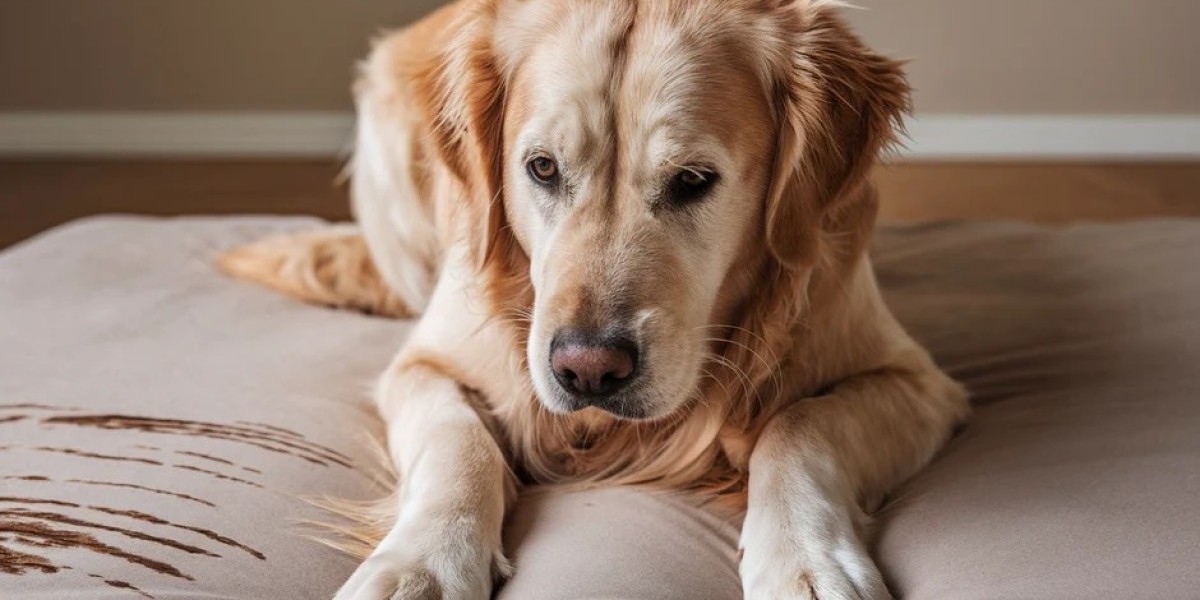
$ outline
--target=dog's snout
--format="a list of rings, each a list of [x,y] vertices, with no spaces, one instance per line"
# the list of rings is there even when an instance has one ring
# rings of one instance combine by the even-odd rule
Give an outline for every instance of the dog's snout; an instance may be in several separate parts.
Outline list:
[[[550,357],[551,368],[558,383],[568,392],[574,395],[586,397],[600,397],[612,394],[628,384],[636,376],[638,355],[636,344],[624,337],[606,337],[585,332],[566,330],[556,334],[552,343]]]

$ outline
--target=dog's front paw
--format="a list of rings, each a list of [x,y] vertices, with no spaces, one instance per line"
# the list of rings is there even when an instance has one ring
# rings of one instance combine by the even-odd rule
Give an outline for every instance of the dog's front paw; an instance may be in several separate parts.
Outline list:
[[[783,531],[777,530],[767,539],[743,539],[744,552],[740,568],[746,600],[888,600],[892,598],[878,569],[851,527],[821,527],[806,535],[789,536]]]
[[[459,531],[439,531],[434,529],[407,536],[403,529],[394,529],[384,540],[379,547],[354,573],[336,594],[333,600],[486,600],[490,598],[494,582],[497,578],[507,576],[510,568],[498,548],[492,548],[483,540]]]
[[[377,553],[364,562],[338,592],[334,600],[445,600],[446,595],[436,575],[429,569],[417,564],[409,564],[401,557]]]

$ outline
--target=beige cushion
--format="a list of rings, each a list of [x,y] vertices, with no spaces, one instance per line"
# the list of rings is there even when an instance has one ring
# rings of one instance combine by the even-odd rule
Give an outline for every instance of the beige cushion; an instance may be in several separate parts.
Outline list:
[[[353,561],[300,536],[299,521],[322,517],[302,496],[366,498],[376,492],[366,468],[373,463],[366,433],[378,427],[364,391],[403,339],[407,324],[301,305],[215,274],[210,259],[220,249],[273,232],[314,226],[307,218],[171,219],[95,219],[67,226],[0,256],[0,599],[139,598],[128,585],[153,598],[327,599],[353,568]],[[930,468],[899,491],[881,515],[877,555],[896,592],[904,598],[1183,598],[1200,588],[1195,562],[1200,532],[1194,498],[1200,497],[1200,373],[1200,276],[1190,263],[1200,257],[1200,223],[1155,222],[1052,230],[1012,224],[955,224],[887,230],[879,236],[876,257],[880,278],[900,317],[976,395],[977,417]],[[737,599],[736,528],[675,498],[616,489],[572,494],[544,490],[527,495],[515,512],[506,536],[519,573],[500,595],[503,600]]]
[[[15,567],[0,570],[0,599],[136,598],[126,584],[156,598],[328,598],[354,566],[349,558],[298,536],[300,520],[320,517],[301,497],[327,495],[370,496],[369,479],[352,467],[372,463],[364,438],[376,421],[364,403],[367,386],[404,337],[404,324],[297,305],[225,279],[211,268],[217,250],[286,227],[311,226],[315,221],[99,219],[71,225],[0,255],[0,406],[0,546],[23,557],[0,556]]]
[[[878,554],[894,588],[910,599],[991,599],[1200,598],[1200,365],[1200,221],[1161,221],[1113,225],[1086,225],[1059,231],[1015,224],[950,224],[889,231],[880,237],[875,254],[882,283],[901,320],[928,345],[947,369],[971,388],[977,411],[973,421],[931,467],[898,492],[883,515]]]

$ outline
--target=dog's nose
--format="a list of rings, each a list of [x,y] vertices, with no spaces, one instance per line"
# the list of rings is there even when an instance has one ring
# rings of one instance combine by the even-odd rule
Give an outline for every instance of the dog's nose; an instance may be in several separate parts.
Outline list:
[[[612,394],[629,383],[634,378],[637,368],[637,345],[623,337],[604,337],[576,331],[564,331],[555,335],[551,348],[550,363],[556,379],[566,391],[575,395],[590,397],[606,396]]]

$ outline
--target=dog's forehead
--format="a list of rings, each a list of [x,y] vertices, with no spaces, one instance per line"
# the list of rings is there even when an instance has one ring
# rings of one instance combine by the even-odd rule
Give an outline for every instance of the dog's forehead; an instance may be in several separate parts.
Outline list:
[[[735,152],[746,158],[746,149],[761,146],[772,118],[765,79],[756,65],[751,32],[755,22],[753,13],[675,10],[663,2],[630,3],[583,0],[566,10],[551,1],[520,3],[520,9],[502,19],[496,35],[502,65],[515,71],[510,107],[521,127],[515,142],[522,149],[541,147],[558,152],[578,170],[600,169],[615,157],[639,180],[651,183],[667,171],[683,166],[733,166]]]
[[[630,32],[618,99],[620,127],[630,141],[643,141],[628,149],[643,155],[630,157],[635,164],[653,165],[657,159],[688,161],[693,157],[711,160],[756,128],[749,125],[769,118],[766,82],[756,65],[752,45],[746,42],[752,15],[741,15],[731,12],[672,10],[669,3],[642,3],[636,26]]]
[[[599,159],[606,153],[600,145],[610,138],[613,84],[619,74],[622,48],[634,15],[623,3],[583,0],[567,8],[555,2],[523,2],[499,21],[496,42],[502,64],[513,84],[511,109],[526,126],[522,146],[549,146],[560,149],[578,160]]]

